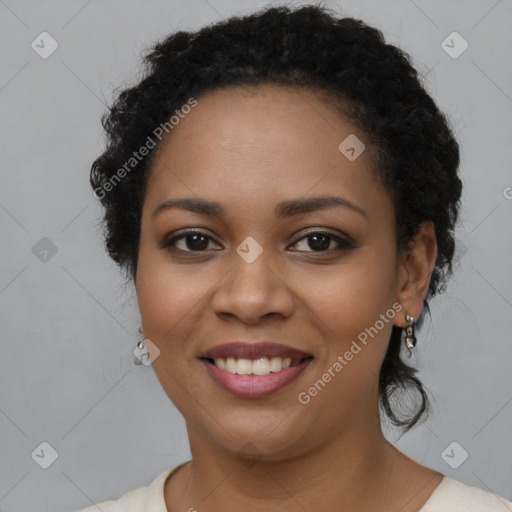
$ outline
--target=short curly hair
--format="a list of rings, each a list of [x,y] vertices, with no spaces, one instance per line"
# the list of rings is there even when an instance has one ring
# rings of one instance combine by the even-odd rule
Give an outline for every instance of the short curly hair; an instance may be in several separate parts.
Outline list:
[[[328,95],[363,132],[374,149],[375,168],[392,197],[395,210],[397,248],[405,250],[423,222],[431,221],[434,225],[438,250],[437,258],[424,305],[428,308],[428,300],[444,288],[447,277],[451,274],[454,249],[453,233],[458,215],[462,185],[457,173],[459,162],[459,147],[446,119],[422,85],[407,53],[385,41],[381,31],[351,17],[338,18],[327,8],[313,5],[296,8],[285,6],[267,8],[246,16],[234,16],[194,31],[178,31],[152,46],[143,58],[145,72],[137,85],[122,90],[101,120],[106,134],[106,149],[92,164],[90,182],[104,209],[103,224],[104,241],[108,254],[135,282],[139,247],[142,207],[155,148],[128,170],[125,162],[133,160],[134,150],[147,144],[156,127],[161,126],[190,99],[222,87],[268,84],[314,90]],[[379,404],[393,424],[407,431],[429,412],[429,400],[414,368],[407,365],[399,358],[403,329],[393,326],[388,348],[379,374]],[[421,402],[414,414],[397,414],[390,405],[395,391],[412,391],[418,392]]]

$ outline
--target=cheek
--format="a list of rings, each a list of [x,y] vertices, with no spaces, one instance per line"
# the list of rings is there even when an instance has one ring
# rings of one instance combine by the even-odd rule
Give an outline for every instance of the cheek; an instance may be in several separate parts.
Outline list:
[[[337,326],[352,326],[357,330],[374,324],[381,314],[391,307],[395,296],[396,265],[392,253],[374,250],[370,248],[361,248],[350,259],[335,267],[327,273],[321,269],[317,271],[308,279],[311,302],[322,317],[329,319],[328,325]]]
[[[193,335],[194,327],[198,321],[198,316],[204,307],[204,301],[211,286],[210,279],[203,279],[189,266],[172,265],[162,260],[162,256],[153,250],[146,253],[141,247],[137,280],[137,298],[145,337],[150,339],[160,350],[159,356],[152,363],[153,369],[163,389],[172,402],[185,417],[192,418],[197,413],[189,396],[198,396],[199,392],[192,376],[190,364],[195,362],[194,348],[189,342]]]
[[[204,266],[201,272],[198,265],[190,264],[173,265],[164,250],[150,248],[146,249],[141,245],[141,250],[139,256],[137,283],[137,297],[139,309],[145,326],[144,332],[164,342],[164,338],[173,338],[173,334],[181,329],[189,323],[194,314],[204,306],[203,302],[208,295],[208,291],[215,282],[215,275]]]
[[[310,317],[322,334],[322,348],[319,353],[314,376],[303,390],[302,397],[310,400],[311,408],[306,410],[312,419],[325,417],[325,410],[329,410],[330,421],[341,424],[351,413],[367,406],[370,397],[377,393],[379,372],[385,355],[396,311],[392,308],[393,302],[393,264],[389,268],[375,267],[373,261],[371,265],[358,267],[354,266],[345,272],[340,270],[325,280],[323,290],[314,292],[312,286],[311,303],[314,313]]]
[[[347,403],[374,388],[377,383],[376,379],[385,354],[396,311],[391,307],[395,301],[395,290],[396,264],[393,251],[379,251],[364,247],[349,263],[340,266],[325,278],[321,279],[315,275],[311,281],[311,304],[315,314],[322,321],[317,323],[325,335],[324,348],[317,372],[319,378],[329,370],[337,376],[329,386],[330,390],[319,402],[344,396]]]

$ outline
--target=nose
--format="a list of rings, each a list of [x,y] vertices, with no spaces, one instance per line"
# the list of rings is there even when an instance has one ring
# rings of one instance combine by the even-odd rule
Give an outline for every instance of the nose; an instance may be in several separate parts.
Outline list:
[[[278,315],[284,318],[292,315],[295,299],[294,295],[289,286],[286,277],[279,271],[279,267],[267,257],[264,250],[253,262],[246,262],[238,253],[233,253],[230,270],[224,278],[219,281],[218,288],[213,296],[212,305],[214,312],[218,315],[226,317],[235,317],[244,323],[254,325],[260,323],[264,317]]]

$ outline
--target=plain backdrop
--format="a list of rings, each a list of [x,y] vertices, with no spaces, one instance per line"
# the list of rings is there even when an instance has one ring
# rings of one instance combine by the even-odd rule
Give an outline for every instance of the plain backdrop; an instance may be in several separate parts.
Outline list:
[[[249,0],[51,1],[0,0],[0,112],[1,168],[0,213],[1,239],[0,278],[1,351],[0,364],[0,512],[50,511],[68,512],[120,495],[130,489],[148,484],[156,475],[190,458],[184,421],[163,392],[150,366],[132,364],[140,319],[132,286],[124,287],[121,273],[105,254],[99,230],[101,211],[88,182],[91,163],[103,151],[100,118],[115,89],[134,83],[138,76],[141,52],[157,40],[178,29],[195,29],[233,14],[247,13],[270,3]],[[511,255],[512,177],[512,71],[510,66],[512,2],[499,0],[445,1],[398,0],[383,2],[355,0],[323,3],[342,15],[359,17],[383,31],[387,40],[410,53],[435,101],[449,117],[462,149],[461,175],[464,183],[463,206],[458,230],[455,274],[445,294],[432,302],[432,320],[422,325],[413,362],[420,370],[420,377],[434,398],[430,420],[405,435],[386,427],[386,436],[412,458],[447,475],[512,499],[512,379],[511,372],[512,286]],[[468,48],[455,59],[442,45],[448,36],[459,51],[466,40]],[[59,46],[47,59],[40,55],[53,45]]]

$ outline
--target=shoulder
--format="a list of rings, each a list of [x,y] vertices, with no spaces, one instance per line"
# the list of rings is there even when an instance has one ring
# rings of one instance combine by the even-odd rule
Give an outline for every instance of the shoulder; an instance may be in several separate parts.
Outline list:
[[[426,503],[418,512],[512,512],[512,502],[500,496],[477,487],[471,486],[445,475],[444,478]]]
[[[130,490],[115,500],[110,500],[95,504],[76,512],[98,512],[98,510],[105,512],[167,512],[165,504],[163,491],[165,480],[176,468],[166,471],[160,474],[147,486]]]

